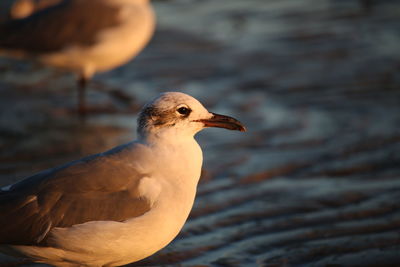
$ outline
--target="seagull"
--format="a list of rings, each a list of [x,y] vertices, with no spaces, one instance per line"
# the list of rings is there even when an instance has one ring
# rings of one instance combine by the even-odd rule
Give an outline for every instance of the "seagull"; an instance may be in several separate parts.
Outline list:
[[[186,94],[178,92],[168,92],[162,94],[144,106],[138,118],[137,140],[114,148],[106,152],[86,157],[61,166],[40,172],[12,185],[4,187],[0,192],[0,252],[55,266],[119,266],[140,260],[151,255],[164,247],[176,237],[187,219],[194,201],[202,164],[202,150],[194,137],[196,133],[207,127],[219,127],[231,130],[246,131],[245,127],[234,118],[209,112],[198,100]]]
[[[155,16],[149,0],[60,0],[51,2],[42,0],[44,4],[36,11],[31,10],[21,11],[22,15],[15,15],[16,18],[7,20],[0,25],[0,55],[8,57],[33,59],[41,63],[74,72],[78,77],[78,110],[80,114],[85,114],[86,110],[85,103],[85,90],[87,83],[95,73],[107,71],[126,63],[140,52],[150,40],[154,32],[155,24]]]

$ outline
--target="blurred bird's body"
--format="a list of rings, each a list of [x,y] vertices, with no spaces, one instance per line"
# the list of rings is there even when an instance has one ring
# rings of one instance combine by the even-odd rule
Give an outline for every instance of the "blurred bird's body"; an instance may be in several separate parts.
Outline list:
[[[18,19],[11,19],[0,25],[0,55],[18,58],[32,58],[44,64],[75,72],[79,77],[80,84],[83,89],[87,81],[97,72],[107,71],[126,63],[140,52],[149,41],[154,31],[155,23],[154,13],[148,0],[63,0],[58,3],[48,6],[25,17]]]

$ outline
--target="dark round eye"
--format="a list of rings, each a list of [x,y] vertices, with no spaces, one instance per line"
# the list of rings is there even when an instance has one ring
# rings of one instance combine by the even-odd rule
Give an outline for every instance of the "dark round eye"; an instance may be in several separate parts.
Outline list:
[[[186,116],[190,114],[191,110],[189,108],[185,107],[181,107],[177,109],[178,113],[182,115],[186,115]]]

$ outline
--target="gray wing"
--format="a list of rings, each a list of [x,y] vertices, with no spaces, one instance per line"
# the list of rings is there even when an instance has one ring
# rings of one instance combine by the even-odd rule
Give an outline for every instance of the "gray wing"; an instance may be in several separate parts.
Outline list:
[[[30,177],[11,187],[10,191],[0,191],[0,244],[25,245],[46,245],[47,233],[54,227],[66,227],[91,221],[105,220],[120,221],[142,215],[151,209],[151,204],[145,196],[141,196],[137,190],[137,185],[145,175],[134,170],[128,160],[122,156],[127,147],[122,147],[111,153],[95,155],[58,168],[46,171]]]
[[[77,45],[86,46],[95,43],[98,35],[101,30],[118,25],[119,23],[118,17],[119,13],[119,9],[105,4],[105,1],[91,0],[65,0],[60,3],[38,11],[27,18],[10,20],[0,26],[0,47],[7,49],[20,50],[30,53],[45,53],[57,51],[72,45]]]

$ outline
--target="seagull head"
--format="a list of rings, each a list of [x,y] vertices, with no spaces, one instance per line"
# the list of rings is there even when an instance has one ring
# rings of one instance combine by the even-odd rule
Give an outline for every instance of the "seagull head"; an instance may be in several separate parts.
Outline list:
[[[204,128],[209,127],[217,127],[231,130],[246,131],[246,128],[237,120],[231,117],[210,112],[196,99],[186,94],[178,92],[167,92],[162,94],[145,105],[141,111],[138,120],[138,133],[141,138],[149,137],[149,135],[162,136],[166,134],[184,137],[185,136],[192,137],[198,132]]]

